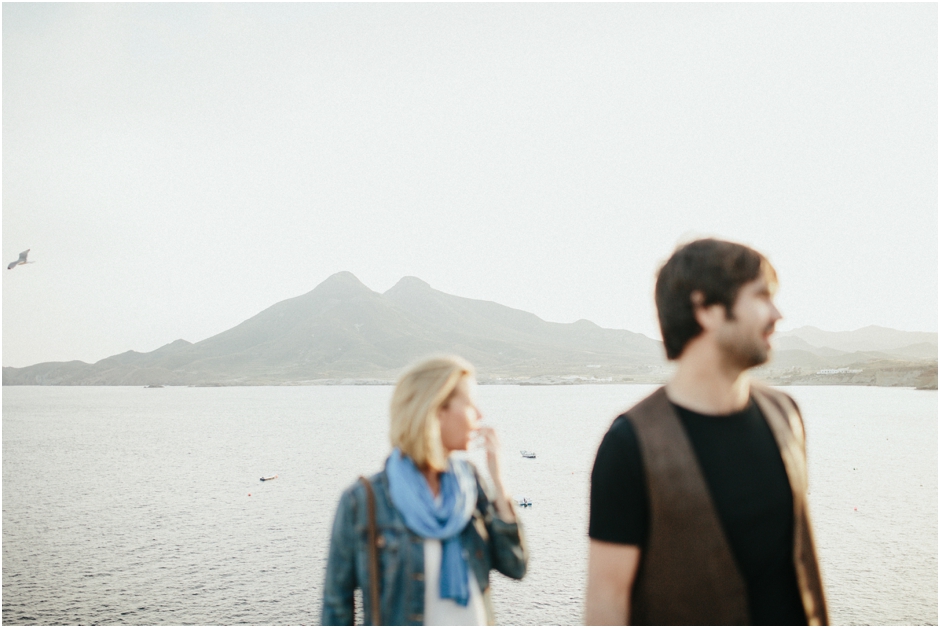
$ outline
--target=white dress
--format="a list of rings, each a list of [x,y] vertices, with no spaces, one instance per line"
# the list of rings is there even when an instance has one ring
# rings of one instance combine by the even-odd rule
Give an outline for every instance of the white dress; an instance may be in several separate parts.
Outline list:
[[[441,626],[446,625],[487,625],[485,605],[478,583],[472,572],[468,573],[469,589],[470,594],[467,606],[463,608],[453,600],[440,598],[440,586],[439,582],[442,553],[442,542],[436,539],[424,539],[425,598],[424,609],[424,624]]]

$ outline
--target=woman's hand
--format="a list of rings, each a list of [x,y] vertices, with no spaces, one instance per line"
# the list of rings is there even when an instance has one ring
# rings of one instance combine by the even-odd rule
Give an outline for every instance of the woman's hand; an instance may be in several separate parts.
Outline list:
[[[515,515],[502,479],[500,456],[500,444],[495,431],[492,427],[484,426],[479,428],[478,432],[482,439],[487,457],[487,466],[496,491],[495,502],[496,509],[501,519],[509,524],[515,521]]]

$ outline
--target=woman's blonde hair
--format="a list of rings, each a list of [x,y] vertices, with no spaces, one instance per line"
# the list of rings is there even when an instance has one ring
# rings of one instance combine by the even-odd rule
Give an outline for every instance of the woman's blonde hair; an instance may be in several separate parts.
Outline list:
[[[412,458],[419,469],[430,468],[442,471],[447,468],[447,455],[443,447],[437,413],[450,399],[462,378],[474,377],[474,368],[459,356],[436,356],[422,361],[411,367],[399,378],[390,403],[390,438],[392,446],[400,448],[402,453]]]

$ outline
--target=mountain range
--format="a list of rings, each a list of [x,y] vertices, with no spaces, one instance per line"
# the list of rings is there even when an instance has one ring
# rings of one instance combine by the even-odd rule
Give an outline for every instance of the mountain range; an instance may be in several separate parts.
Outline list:
[[[546,322],[533,314],[494,303],[444,294],[415,277],[405,277],[383,294],[372,291],[349,272],[339,272],[306,294],[279,302],[233,328],[194,344],[180,339],[148,353],[130,351],[89,364],[80,361],[44,363],[22,368],[3,367],[3,384],[78,384],[83,385],[320,383],[323,379],[394,380],[405,365],[430,353],[456,353],[468,359],[487,377],[530,375],[564,375],[588,365],[623,372],[652,364],[663,365],[661,344],[639,333],[602,328],[586,320],[568,324]]]
[[[672,369],[665,360],[661,342],[635,332],[602,328],[585,319],[569,324],[547,322],[533,314],[488,301],[469,299],[440,292],[416,277],[405,277],[383,294],[370,290],[348,271],[334,274],[308,293],[275,304],[233,328],[194,344],[180,339],[147,353],[128,351],[90,364],[80,361],[43,363],[21,368],[3,367],[3,385],[248,385],[271,384],[368,383],[392,382],[406,365],[431,353],[457,353],[476,365],[481,380],[495,383],[662,382]],[[815,369],[875,361],[932,363],[936,382],[937,334],[870,327],[852,332],[829,332],[806,327],[778,334],[775,360],[763,370],[772,380],[782,368],[792,377],[795,369]]]

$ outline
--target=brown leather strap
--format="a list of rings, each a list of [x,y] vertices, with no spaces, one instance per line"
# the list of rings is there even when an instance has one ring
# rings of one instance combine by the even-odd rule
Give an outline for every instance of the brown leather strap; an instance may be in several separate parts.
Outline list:
[[[370,602],[372,614],[372,625],[377,626],[381,624],[378,567],[378,557],[377,536],[374,493],[371,484],[367,478],[362,476],[358,479],[364,486],[367,494],[369,549]]]
[[[798,584],[807,620],[809,625],[828,625],[829,621],[826,598],[816,552],[806,497],[808,486],[804,435],[802,418],[795,403],[788,395],[763,385],[752,383],[751,394],[758,404],[776,439],[793,493],[795,518],[794,539],[794,559]]]
[[[634,428],[639,443],[649,501],[649,532],[632,593],[629,624],[634,625],[750,625],[746,584],[739,570],[693,447],[674,408],[667,398],[664,388],[660,388],[627,412],[627,416]]]

